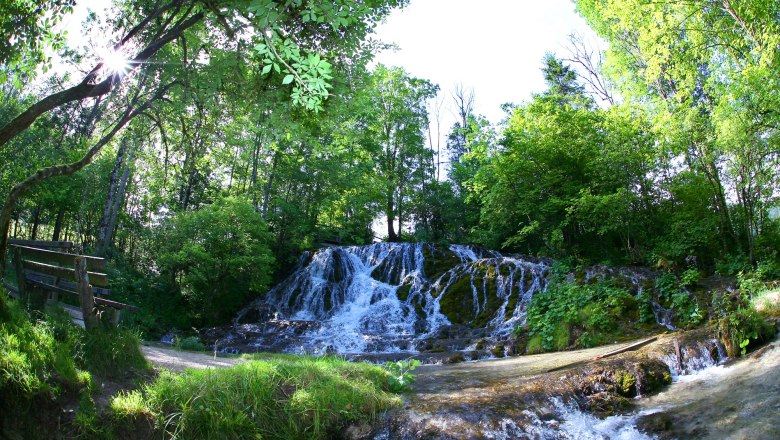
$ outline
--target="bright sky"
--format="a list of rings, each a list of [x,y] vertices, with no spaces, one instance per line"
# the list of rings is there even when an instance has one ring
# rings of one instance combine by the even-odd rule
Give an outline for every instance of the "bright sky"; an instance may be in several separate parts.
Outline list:
[[[377,28],[378,39],[398,44],[401,49],[394,53],[386,52],[378,55],[377,61],[389,66],[401,66],[414,76],[431,80],[447,94],[446,105],[451,103],[450,93],[458,83],[467,89],[474,88],[476,113],[484,115],[493,122],[498,122],[505,116],[499,105],[507,102],[518,103],[529,99],[532,93],[543,91],[545,87],[540,68],[544,54],[549,51],[562,56],[567,54],[568,35],[574,33],[596,42],[595,34],[575,11],[574,3],[570,0],[412,0],[405,9],[394,11],[384,24]]]

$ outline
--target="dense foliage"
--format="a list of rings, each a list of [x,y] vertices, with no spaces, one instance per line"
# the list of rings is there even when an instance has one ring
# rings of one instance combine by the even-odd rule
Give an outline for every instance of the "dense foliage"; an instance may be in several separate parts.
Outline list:
[[[160,271],[170,276],[173,280],[171,284],[178,287],[194,322],[201,324],[215,324],[227,321],[251,295],[262,293],[268,286],[275,261],[269,249],[270,236],[262,218],[249,203],[233,199],[223,199],[194,211],[181,212],[165,222],[155,238]]]
[[[154,58],[154,63],[132,65],[127,72],[110,74],[101,64],[88,84],[112,78],[110,90],[80,89],[73,101],[62,102],[19,126],[17,118],[74,82],[69,75],[52,74],[32,86],[6,84],[0,105],[0,193],[4,196],[0,221],[14,238],[76,240],[89,252],[111,256],[118,295],[145,307],[135,320],[152,333],[225,321],[250,296],[260,293],[292,267],[301,252],[325,240],[362,245],[377,238],[477,244],[509,251],[564,258],[576,265],[594,263],[651,265],[680,277],[688,269],[701,275],[757,272],[766,280],[780,277],[780,256],[778,116],[777,5],[773,2],[696,3],[578,0],[578,10],[610,45],[603,62],[584,74],[551,53],[541,61],[547,88],[524,102],[505,106],[508,118],[497,125],[474,113],[473,96],[461,88],[452,93],[456,121],[440,142],[434,134],[443,109],[430,103],[439,86],[394,67],[369,64],[370,57],[382,46],[369,38],[375,24],[404,1],[353,2],[267,1],[200,3],[188,10],[175,0],[155,8],[141,0],[121,2],[108,18],[91,17],[92,41],[101,41],[104,29],[124,36],[119,52]],[[34,63],[38,49],[61,41],[40,20],[22,34],[39,43],[21,56]],[[699,320],[698,304],[670,291],[661,299],[687,309],[688,323]],[[71,48],[63,57],[87,70],[97,61],[85,49]],[[53,2],[52,23],[70,8],[70,2]],[[5,57],[6,71],[21,63]]]

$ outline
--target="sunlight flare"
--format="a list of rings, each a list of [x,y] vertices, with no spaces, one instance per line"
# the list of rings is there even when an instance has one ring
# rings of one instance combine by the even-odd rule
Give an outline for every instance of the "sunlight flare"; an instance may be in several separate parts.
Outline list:
[[[123,74],[127,73],[131,69],[130,61],[121,52],[108,48],[100,51],[101,61],[112,73]]]

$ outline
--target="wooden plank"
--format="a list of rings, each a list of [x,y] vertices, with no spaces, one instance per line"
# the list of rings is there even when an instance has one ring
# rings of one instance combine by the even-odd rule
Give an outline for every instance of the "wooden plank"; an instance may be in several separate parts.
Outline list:
[[[54,241],[32,240],[10,239],[8,241],[8,245],[15,245],[46,249],[53,249],[68,250],[73,249],[74,243],[70,241]]]
[[[14,245],[11,247],[19,248],[23,257],[28,257],[33,260],[44,262],[55,262],[60,264],[69,268],[73,266],[75,260],[76,254],[71,254],[26,246]],[[88,256],[82,256],[87,259],[88,268],[93,271],[104,271],[106,266],[106,262],[103,258]]]
[[[25,270],[30,270],[59,278],[76,281],[76,274],[74,269],[68,268],[27,260],[22,260],[22,265]],[[89,279],[91,284],[104,287],[108,287],[109,283],[108,276],[103,273],[88,272]]]
[[[110,300],[103,298],[95,298],[95,303],[111,307],[115,309],[121,309],[133,311],[137,311],[140,309],[136,306],[122,303]]]
[[[52,276],[28,270],[24,272],[28,281],[35,281],[57,286],[61,288],[73,291],[78,291],[78,284],[72,281],[65,280]],[[93,286],[92,289],[94,295],[109,296],[113,293],[111,290],[106,288]]]
[[[2,284],[8,292],[10,296],[11,296],[18,299],[19,297],[19,292],[18,288],[5,281],[2,281]]]
[[[597,360],[609,357],[629,351],[632,351],[657,340],[659,336],[653,336],[653,337],[646,339],[622,348],[609,352],[599,356],[597,356],[592,360]]]
[[[65,294],[77,297],[79,296],[79,292],[66,289],[39,281],[27,280],[32,284],[43,289],[57,292],[61,294]],[[103,298],[95,297],[94,300],[95,303],[118,309],[125,309],[133,311],[139,310],[137,306],[130,305],[110,300]]]

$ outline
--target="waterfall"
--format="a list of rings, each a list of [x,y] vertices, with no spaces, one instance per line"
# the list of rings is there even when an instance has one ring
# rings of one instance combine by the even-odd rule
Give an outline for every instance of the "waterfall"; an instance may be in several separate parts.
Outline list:
[[[303,256],[290,276],[241,311],[235,319],[234,326],[243,338],[255,337],[257,349],[267,349],[270,343],[279,349],[279,341],[284,340],[282,351],[313,353],[373,353],[416,352],[420,343],[446,328],[450,338],[470,335],[469,330],[481,329],[483,336],[497,338],[509,335],[515,325],[524,323],[526,309],[534,293],[544,289],[549,265],[545,260],[531,261],[472,246],[453,245],[446,247],[420,243],[376,243],[371,245],[327,248]]]

